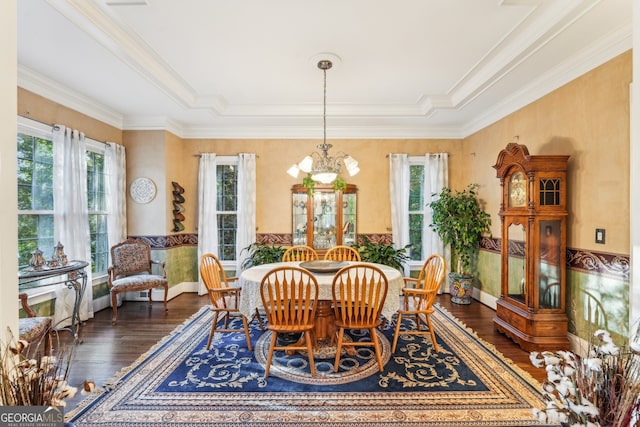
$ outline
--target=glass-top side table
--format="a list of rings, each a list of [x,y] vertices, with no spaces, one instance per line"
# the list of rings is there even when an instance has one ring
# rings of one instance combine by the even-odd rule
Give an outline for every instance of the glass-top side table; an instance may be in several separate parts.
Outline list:
[[[44,266],[41,269],[27,268],[18,271],[19,286],[20,292],[30,289],[62,283],[69,289],[74,289],[75,295],[73,310],[71,315],[58,321],[53,328],[55,331],[65,330],[71,333],[78,342],[81,342],[79,334],[81,323],[79,312],[80,306],[87,284],[87,274],[85,269],[89,264],[88,262],[79,260],[71,260],[64,266],[57,267],[53,268]],[[71,318],[71,325],[67,327],[58,328],[57,325]]]

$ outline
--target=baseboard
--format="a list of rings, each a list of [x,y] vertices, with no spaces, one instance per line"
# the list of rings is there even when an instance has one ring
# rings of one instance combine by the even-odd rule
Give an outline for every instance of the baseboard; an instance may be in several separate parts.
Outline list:
[[[198,282],[182,282],[169,288],[168,295],[168,301],[184,292],[197,292]],[[124,300],[129,301],[148,301],[148,291],[142,291],[140,292],[131,292],[125,293]],[[152,297],[153,301],[162,301],[164,298],[164,288],[154,288],[152,291]]]
[[[495,311],[497,308],[497,304],[498,298],[490,294],[484,292],[479,289],[474,287],[472,297],[487,306],[491,308]]]
[[[473,298],[475,299],[491,308],[495,311],[497,308],[497,304],[498,298],[492,295],[486,293],[474,287]],[[585,340],[573,334],[568,333],[568,337],[570,344],[570,350],[575,353],[580,354],[585,354],[585,350],[588,349],[589,343]]]
[[[197,282],[183,282],[169,288],[168,297],[168,301],[185,292],[197,292]],[[93,306],[94,312],[109,308],[111,308],[111,302],[110,295],[105,295],[93,300]],[[125,300],[130,301],[148,301],[147,291],[144,291],[144,297],[141,297],[137,292],[125,293]],[[164,289],[154,289],[152,292],[152,297],[153,301],[163,301],[164,295]],[[132,297],[128,296],[132,295]]]

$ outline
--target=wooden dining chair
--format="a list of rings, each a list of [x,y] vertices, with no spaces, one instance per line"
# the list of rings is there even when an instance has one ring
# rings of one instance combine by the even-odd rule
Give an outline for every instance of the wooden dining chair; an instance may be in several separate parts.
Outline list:
[[[382,270],[375,266],[366,264],[353,264],[340,269],[334,277],[332,285],[333,306],[338,332],[337,347],[334,366],[334,372],[338,371],[341,352],[343,346],[373,346],[374,348],[380,371],[384,370],[376,328],[381,322],[381,312],[386,298],[388,287],[388,280]],[[370,341],[344,341],[344,333],[346,329],[365,329],[369,331]]]
[[[283,262],[298,261],[312,261],[320,259],[317,252],[311,247],[304,245],[296,245],[287,249],[283,255],[282,260]]]
[[[239,312],[238,305],[241,287],[232,287],[228,284],[237,280],[235,277],[227,278],[224,270],[219,260],[214,254],[206,253],[201,257],[200,268],[200,273],[211,300],[211,309],[214,315],[206,349],[209,351],[213,337],[216,332],[244,332],[248,348],[251,352],[252,347],[247,318]],[[243,329],[238,329],[230,328],[229,324],[230,318],[241,318],[243,325]],[[224,317],[225,321],[223,326],[219,328],[218,323]]]
[[[346,261],[355,261],[360,262],[361,258],[359,252],[354,247],[343,245],[339,245],[331,248],[326,252],[324,258],[325,260]]]
[[[443,257],[437,254],[433,254],[424,263],[417,278],[404,277],[405,285],[402,292],[402,300],[401,307],[398,311],[397,320],[392,347],[392,353],[395,351],[399,335],[423,335],[430,334],[433,346],[436,352],[439,352],[435,334],[430,317],[434,310],[433,305],[438,291],[444,279],[446,271],[446,263]],[[402,317],[409,315],[415,316],[416,326],[415,330],[401,330]],[[423,323],[428,328],[423,330]]]
[[[268,328],[272,333],[268,357],[265,370],[265,378],[268,377],[273,356],[274,350],[307,350],[311,375],[316,376],[313,352],[315,341],[313,334],[315,323],[318,300],[318,284],[316,278],[307,270],[292,266],[284,266],[275,268],[267,273],[262,280],[260,289],[263,305],[268,322]],[[295,343],[285,346],[277,346],[277,338],[279,333],[304,333],[304,345]]]

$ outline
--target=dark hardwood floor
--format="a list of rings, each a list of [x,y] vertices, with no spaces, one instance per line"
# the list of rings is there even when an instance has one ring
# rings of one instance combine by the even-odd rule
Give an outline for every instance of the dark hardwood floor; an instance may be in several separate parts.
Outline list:
[[[118,311],[118,324],[111,326],[112,311],[108,309],[95,313],[95,317],[84,324],[81,330],[82,343],[76,346],[73,363],[69,379],[70,385],[81,386],[85,380],[94,381],[98,387],[117,373],[137,360],[139,356],[164,337],[209,301],[207,296],[200,297],[194,293],[184,293],[168,302],[169,311],[165,313],[161,302],[156,302],[150,307],[146,302],[126,302]],[[503,354],[539,381],[543,381],[547,377],[543,368],[533,368],[529,360],[529,353],[520,349],[514,342],[494,330],[492,320],[495,313],[492,309],[476,301],[469,305],[458,305],[451,303],[448,295],[440,295],[436,301],[477,333],[479,337],[493,345]],[[75,408],[85,397],[78,393],[75,398],[67,400],[67,412]],[[62,332],[60,336],[62,342],[70,343],[70,334]]]

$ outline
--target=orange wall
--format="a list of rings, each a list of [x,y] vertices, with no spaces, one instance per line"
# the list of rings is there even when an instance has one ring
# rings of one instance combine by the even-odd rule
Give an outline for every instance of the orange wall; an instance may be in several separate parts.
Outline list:
[[[630,254],[629,173],[630,134],[629,119],[629,85],[631,81],[631,51],[628,51],[546,96],[515,112],[465,139],[463,157],[467,158],[464,181],[472,180],[481,184],[480,197],[486,201],[486,209],[492,216],[492,229],[494,236],[500,236],[500,223],[498,215],[500,196],[499,182],[492,167],[497,159],[498,152],[518,135],[518,142],[527,146],[531,155],[570,154],[568,177],[568,247],[622,254]],[[606,229],[606,244],[595,244],[595,228]]]
[[[302,173],[297,180],[285,172],[291,165],[300,161],[304,156],[317,149],[318,140],[223,140],[189,139],[184,141],[183,151],[185,186],[187,192],[197,194],[197,185],[198,153],[214,152],[220,155],[231,155],[243,152],[254,152],[257,156],[256,164],[257,174],[257,219],[258,233],[291,233],[291,186],[302,182]],[[462,159],[460,155],[461,140],[330,140],[333,147],[329,153],[334,155],[341,151],[348,153],[359,161],[360,173],[353,177],[344,176],[348,183],[358,185],[358,233],[389,233],[391,225],[389,201],[389,171],[387,154],[402,152],[412,154],[424,154],[428,152],[449,152],[451,161],[451,181],[457,185],[460,181],[460,172],[462,168]],[[195,198],[185,204],[186,209],[191,211],[196,208]]]
[[[58,124],[83,131],[87,137],[95,140],[113,142],[122,144],[122,130],[90,117],[21,88],[18,88],[18,100],[17,111],[18,115],[48,124]]]
[[[463,140],[396,140],[392,139],[332,140],[332,154],[342,151],[349,153],[360,162],[361,173],[346,180],[358,186],[358,233],[388,233],[390,225],[387,154],[394,152],[417,154],[446,151],[450,154],[450,186],[461,190],[469,182],[480,183],[479,193],[487,211],[492,215],[494,237],[499,237],[499,184],[493,168],[499,151],[518,135],[520,143],[527,146],[531,154],[569,154],[569,222],[568,247],[629,255],[629,86],[631,79],[631,50]],[[299,181],[286,174],[286,168],[317,148],[318,140],[291,140],[181,139],[166,131],[121,131],[19,88],[18,97],[18,113],[48,123],[56,122],[81,129],[90,137],[102,140],[123,141],[127,149],[127,184],[140,175],[152,178],[158,187],[157,198],[147,205],[139,205],[129,199],[129,235],[166,235],[171,230],[171,181],[178,181],[185,189],[185,233],[196,233],[197,216],[197,185],[198,153],[214,152],[220,155],[232,155],[241,152],[254,152],[257,156],[257,175],[258,233],[291,233],[290,187]],[[594,228],[606,228],[606,245],[594,244]]]

